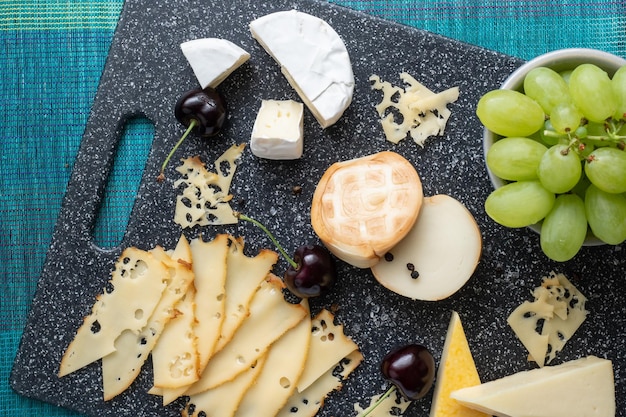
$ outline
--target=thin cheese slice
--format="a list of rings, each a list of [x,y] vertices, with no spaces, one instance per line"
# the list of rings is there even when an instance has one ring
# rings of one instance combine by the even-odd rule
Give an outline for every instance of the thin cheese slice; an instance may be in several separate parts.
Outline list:
[[[233,417],[239,405],[249,389],[256,381],[259,375],[266,366],[266,356],[261,356],[254,364],[241,373],[234,379],[209,390],[190,396],[189,402],[181,414],[184,417],[214,416],[227,417]],[[272,400],[272,398],[264,398],[265,403]]]
[[[239,405],[235,417],[274,417],[287,401],[296,388],[296,384],[302,372],[307,356],[311,334],[311,322],[310,315],[307,315],[299,324],[286,333],[272,345],[266,355],[266,362],[255,384],[249,389]],[[302,303],[308,311],[308,303],[305,298]]]
[[[187,228],[195,226],[233,224],[238,222],[229,203],[233,196],[229,192],[231,183],[237,167],[237,162],[241,157],[245,144],[232,146],[215,161],[216,172],[209,172],[199,157],[188,158],[184,160],[182,165],[175,169],[183,176],[174,183],[174,188],[182,187],[182,193],[177,196],[177,200],[174,221],[182,227]]]
[[[325,309],[318,313],[311,323],[311,340],[306,365],[297,385],[298,392],[303,392],[323,374],[334,367],[343,358],[347,356],[358,348],[355,342],[344,334],[344,330],[343,325],[335,323],[335,319],[331,312]]]
[[[195,311],[195,288],[190,286],[180,302],[176,304],[176,315],[166,326],[159,340],[152,352],[153,373],[154,379],[153,383],[155,387],[164,388],[176,388],[190,385],[199,379],[199,360],[197,348],[197,339],[194,331]]]
[[[277,253],[266,249],[261,250],[255,257],[247,257],[244,252],[244,242],[242,238],[230,238],[230,248],[227,258],[227,272],[225,284],[225,310],[220,337],[215,348],[215,353],[225,346],[231,339],[238,328],[249,313],[249,304],[258,288],[267,277],[278,258]]]
[[[489,417],[488,415],[475,410],[469,409],[449,397],[451,392],[459,389],[478,385],[481,383],[460,318],[457,312],[453,311],[449,325],[436,381],[430,412],[430,417],[447,417],[452,416],[475,417]]]
[[[102,358],[102,364],[104,399],[109,400],[124,391],[135,379],[139,373],[142,366],[155,345],[165,326],[174,315],[174,306],[183,296],[195,277],[191,268],[192,257],[189,243],[185,237],[181,236],[172,256],[168,255],[162,247],[157,247],[150,251],[153,255],[167,266],[170,272],[170,277],[166,288],[158,304],[146,325],[139,334],[129,331],[125,331],[116,339],[115,344],[116,351]]]
[[[285,300],[283,293],[284,283],[278,277],[271,275],[259,288],[250,304],[250,313],[228,344],[211,358],[202,375],[201,379],[186,392],[189,396],[217,386],[233,379],[239,374],[251,366],[258,358],[266,353],[271,345],[290,329],[294,327],[308,314],[308,310],[299,304],[293,304]]]
[[[198,81],[202,88],[210,87],[215,88],[235,70],[250,59],[250,54],[234,43],[225,39],[215,38],[200,38],[181,43],[180,46],[181,50],[191,67]]]
[[[158,303],[169,279],[169,272],[167,267],[148,252],[133,247],[124,250],[116,264],[109,284],[103,293],[98,296],[90,314],[84,320],[62,358],[58,375],[61,377],[77,370],[115,351],[115,341],[126,329],[138,334],[143,329]]]
[[[314,417],[323,405],[325,400],[330,393],[341,388],[345,379],[355,370],[362,361],[363,357],[359,350],[355,350],[326,372],[321,376],[303,392],[295,392],[278,414],[277,417]]]
[[[367,417],[390,417],[403,415],[406,410],[412,402],[403,397],[398,390],[394,390],[391,394],[380,400],[384,394],[381,394],[371,397],[368,407],[364,409],[358,404],[354,404],[354,409],[360,417],[362,413],[367,412]],[[374,406],[375,403],[377,405],[373,408],[369,408]]]

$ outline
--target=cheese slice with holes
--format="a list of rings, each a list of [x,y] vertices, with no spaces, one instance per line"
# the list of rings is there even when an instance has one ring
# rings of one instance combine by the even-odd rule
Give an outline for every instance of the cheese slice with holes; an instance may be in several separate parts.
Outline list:
[[[284,284],[280,278],[270,274],[267,280],[263,282],[255,294],[251,302],[249,315],[243,322],[230,341],[218,352],[211,358],[200,379],[187,391],[187,395],[193,395],[224,383],[233,379],[240,373],[251,366],[256,360],[267,352],[271,345],[290,329],[294,327],[308,314],[308,310],[300,304],[293,304],[285,300],[283,293]]]
[[[254,257],[247,256],[244,252],[244,243],[243,238],[237,239],[230,237],[230,249],[227,255],[225,290],[226,295],[224,316],[219,339],[215,348],[216,352],[223,348],[231,339],[243,321],[249,314],[249,305],[259,287],[265,280],[278,259],[278,255],[271,250],[263,249]]]
[[[363,357],[359,350],[355,350],[324,373],[302,392],[295,392],[277,415],[277,417],[314,417],[322,407],[326,398],[334,391],[342,388],[344,382],[348,377],[358,366],[363,361]]]
[[[394,390],[390,395],[381,400],[379,399],[385,394],[379,394],[370,398],[369,405],[364,409],[358,404],[354,404],[354,409],[358,414],[360,416],[367,410],[367,417],[383,417],[402,416],[412,402],[403,397],[398,390]],[[380,400],[380,402],[372,409],[368,409],[371,405],[372,406]]]
[[[489,417],[488,415],[475,410],[469,409],[450,397],[451,392],[463,388],[479,385],[481,381],[458,313],[453,311],[448,328],[436,381],[429,417],[448,417],[452,416],[475,417]]]
[[[190,245],[186,238],[182,234],[173,253],[169,255],[162,247],[158,246],[150,251],[157,259],[164,263],[170,272],[167,285],[158,304],[146,325],[138,334],[128,330],[124,331],[115,341],[115,351],[102,358],[102,371],[104,399],[109,400],[124,391],[135,380],[148,356],[157,342],[165,326],[174,315],[174,306],[183,296],[194,279],[194,274],[191,267],[192,257]]]
[[[451,397],[466,406],[497,417],[521,416],[526,417],[614,417],[616,412],[615,397],[615,384],[611,360],[590,356],[553,366],[547,366],[514,374],[476,386],[453,391]]]
[[[293,10],[272,13],[259,18],[250,23],[251,34],[280,66],[282,72],[323,128],[336,123],[351,103],[355,84],[350,58],[344,42],[334,29],[325,21],[309,14]]]
[[[103,293],[97,297],[90,314],[86,317],[64,354],[59,369],[59,377],[69,374],[115,351],[115,340],[126,330],[138,333],[143,329],[159,301],[169,279],[169,272],[166,266],[147,251],[132,247],[123,251],[116,264],[108,285]]]
[[[266,357],[262,356],[235,378],[216,387],[197,394],[191,395],[187,404],[181,415],[185,417],[214,416],[224,416],[222,417],[234,416],[241,402],[251,387],[257,383],[257,379],[262,371],[266,366]],[[272,402],[273,398],[265,397],[264,402]],[[261,402],[258,406],[263,407]]]
[[[311,337],[311,322],[310,315],[308,315],[296,326],[287,332],[272,345],[266,355],[266,362],[254,385],[250,387],[239,405],[235,417],[274,417],[287,401],[296,388],[296,384],[304,368]],[[301,303],[308,311],[308,303],[305,298]]]
[[[180,46],[182,52],[192,69],[201,87],[204,88],[208,87],[215,88],[234,71],[250,59],[250,54],[240,47],[229,40],[218,38],[200,38],[181,43]]]
[[[183,228],[189,228],[195,226],[233,224],[238,222],[229,203],[232,198],[230,187],[237,168],[237,163],[242,154],[245,144],[232,146],[215,161],[216,172],[209,172],[198,156],[185,159],[182,164],[175,169],[181,174],[181,178],[174,182],[174,188],[181,188],[181,193],[177,196],[174,221]]]
[[[311,322],[311,337],[309,351],[304,370],[298,382],[297,387],[298,391],[302,392],[305,390],[327,371],[333,368],[343,358],[347,356],[358,348],[355,342],[344,334],[344,328],[342,324],[335,323],[335,319],[331,312],[325,309],[319,312]]]
[[[439,93],[435,93],[427,88],[406,72],[399,75],[406,85],[404,89],[382,80],[378,75],[371,75],[372,88],[383,92],[383,97],[380,103],[376,106],[376,110],[381,118],[381,123],[387,140],[393,143],[397,143],[409,136],[422,148],[428,138],[434,136],[442,136],[451,113],[447,105],[456,101],[460,95],[458,87],[449,88]]]

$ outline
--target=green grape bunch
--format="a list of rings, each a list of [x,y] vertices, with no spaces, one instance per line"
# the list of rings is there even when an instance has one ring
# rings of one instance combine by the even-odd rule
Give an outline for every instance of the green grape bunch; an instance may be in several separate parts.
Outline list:
[[[611,76],[597,65],[586,63],[567,71],[557,72],[547,67],[536,67],[526,74],[521,91],[500,89],[487,92],[477,103],[476,114],[486,129],[501,137],[487,150],[486,163],[490,171],[507,183],[492,192],[485,201],[485,210],[489,217],[501,225],[514,229],[541,223],[540,246],[546,256],[558,262],[565,262],[577,254],[590,234],[606,244],[617,245],[626,240],[626,65],[620,68]]]

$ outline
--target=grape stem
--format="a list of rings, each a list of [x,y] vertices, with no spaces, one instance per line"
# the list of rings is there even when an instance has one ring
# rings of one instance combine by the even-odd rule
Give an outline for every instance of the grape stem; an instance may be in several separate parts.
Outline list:
[[[396,390],[396,388],[393,384],[389,389],[372,404],[368,407],[360,414],[356,417],[365,417],[372,413],[378,406]]]
[[[270,231],[261,223],[256,220],[241,213],[235,212],[234,214],[238,219],[247,221],[252,223],[259,227],[263,231],[266,233],[266,234],[274,244],[285,259],[293,268],[297,268],[298,266],[296,262],[289,256]]]
[[[197,123],[198,123],[196,119],[191,119],[190,123],[185,132],[172,149],[167,156],[161,167],[160,175],[156,179],[160,182],[164,180],[164,171],[166,167],[174,153],[186,138],[192,130],[196,127]]]

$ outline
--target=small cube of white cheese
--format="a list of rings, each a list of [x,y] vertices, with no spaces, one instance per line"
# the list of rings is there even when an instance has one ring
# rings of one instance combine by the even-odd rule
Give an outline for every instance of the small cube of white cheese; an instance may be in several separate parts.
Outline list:
[[[255,121],[251,137],[250,147],[253,154],[258,157],[267,159],[282,160],[299,159],[303,153],[303,104],[292,100],[263,100]]]

